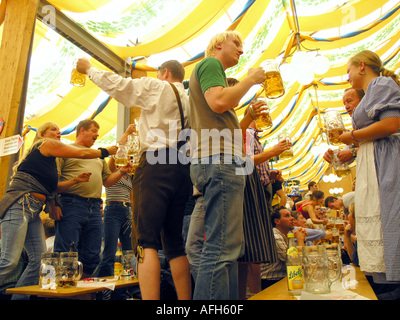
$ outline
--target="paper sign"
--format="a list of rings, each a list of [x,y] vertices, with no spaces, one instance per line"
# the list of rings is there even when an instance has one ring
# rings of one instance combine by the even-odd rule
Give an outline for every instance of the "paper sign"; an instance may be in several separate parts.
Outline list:
[[[9,137],[2,139],[0,139],[0,156],[4,156],[12,154],[17,153],[23,144],[24,142],[20,135],[16,135],[14,136]]]

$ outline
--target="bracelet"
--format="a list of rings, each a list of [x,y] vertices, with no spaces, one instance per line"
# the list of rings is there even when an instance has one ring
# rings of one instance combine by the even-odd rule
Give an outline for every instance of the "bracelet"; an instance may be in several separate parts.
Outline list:
[[[356,140],[353,133],[354,131],[355,130],[351,130],[350,134],[351,132],[351,136],[353,140],[354,141],[358,143],[361,141]]]
[[[101,155],[100,159],[103,159],[109,156],[109,153],[107,149],[103,148],[99,148],[97,149],[101,151]]]

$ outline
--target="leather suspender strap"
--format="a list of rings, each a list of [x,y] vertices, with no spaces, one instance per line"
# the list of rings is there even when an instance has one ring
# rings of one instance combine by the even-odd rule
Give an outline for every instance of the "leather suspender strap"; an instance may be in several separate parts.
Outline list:
[[[179,94],[175,86],[171,83],[169,83],[174,91],[178,104],[180,112],[181,119],[182,131],[184,130],[184,119],[183,110],[180,97],[179,98]]]

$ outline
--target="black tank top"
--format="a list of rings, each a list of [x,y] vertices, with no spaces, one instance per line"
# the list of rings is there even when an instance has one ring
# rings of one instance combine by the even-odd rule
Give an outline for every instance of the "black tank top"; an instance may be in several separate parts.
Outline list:
[[[56,190],[58,182],[58,175],[56,162],[55,157],[47,157],[41,154],[39,148],[36,148],[26,157],[18,167],[18,171],[24,172],[29,174],[32,176],[40,183],[51,193]]]

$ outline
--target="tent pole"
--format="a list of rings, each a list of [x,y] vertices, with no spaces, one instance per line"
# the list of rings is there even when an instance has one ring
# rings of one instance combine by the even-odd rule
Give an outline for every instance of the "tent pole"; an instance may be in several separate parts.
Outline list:
[[[5,16],[3,34],[0,51],[0,89],[0,102],[0,116],[5,122],[3,131],[0,134],[0,139],[13,136],[18,125],[18,117],[21,116],[20,103],[24,85],[24,81],[29,58],[29,54],[32,36],[35,24],[36,14],[39,0],[8,0],[6,3],[6,12]],[[4,195],[5,191],[11,156],[4,156],[0,158],[0,198]]]

